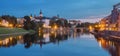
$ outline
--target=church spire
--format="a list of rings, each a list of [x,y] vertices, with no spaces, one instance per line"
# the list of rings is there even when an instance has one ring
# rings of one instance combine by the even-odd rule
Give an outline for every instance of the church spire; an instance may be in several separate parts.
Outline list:
[[[40,12],[40,17],[43,17],[43,14],[41,9]]]

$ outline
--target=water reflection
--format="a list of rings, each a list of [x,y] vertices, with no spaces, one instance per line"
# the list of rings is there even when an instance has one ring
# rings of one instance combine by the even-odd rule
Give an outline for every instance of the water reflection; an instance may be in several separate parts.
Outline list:
[[[80,32],[79,33],[75,33],[74,31],[74,33],[68,32],[60,32],[56,33],[58,32],[54,33],[56,32],[52,32],[50,33],[43,33],[33,34],[29,34],[17,36],[12,36],[4,37],[0,38],[0,48],[7,47],[5,48],[12,47],[13,47],[17,45],[18,44],[23,44],[25,48],[29,48],[34,44],[40,45],[41,49],[43,45],[51,43],[58,44],[59,44],[59,42],[67,40],[70,38],[73,38],[80,37],[80,35],[84,34]]]
[[[0,39],[0,47],[6,47],[15,46],[17,44],[17,40],[19,40],[23,37],[20,36],[16,36],[18,37],[10,37],[6,38],[6,36],[4,40],[4,37]]]
[[[111,55],[112,56],[120,56],[120,43],[117,41],[110,40],[105,37],[95,37],[97,41],[99,44],[99,46],[108,51]]]

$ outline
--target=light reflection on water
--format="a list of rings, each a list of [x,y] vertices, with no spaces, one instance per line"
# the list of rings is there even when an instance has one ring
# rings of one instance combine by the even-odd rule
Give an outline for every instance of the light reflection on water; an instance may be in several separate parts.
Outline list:
[[[95,37],[97,41],[99,44],[99,46],[105,50],[110,53],[111,56],[120,56],[120,41],[116,41],[108,39],[105,37]]]
[[[119,56],[118,51],[119,51],[118,48],[119,50],[119,45],[114,43],[114,42],[109,41],[102,38],[97,38],[96,36],[96,38],[92,35],[88,33],[41,33],[37,34],[28,34],[16,36],[1,37],[0,40],[0,49],[1,51],[0,52],[2,56],[10,56],[8,55],[17,56],[15,55],[19,56],[23,55],[22,56],[30,55],[31,51],[32,53],[32,55],[30,56],[40,56],[38,55],[47,56],[62,56],[60,55],[65,56],[81,56],[79,55],[86,56],[109,56],[109,54],[107,53],[109,53],[113,56]],[[9,55],[5,54],[7,51]],[[9,54],[9,51],[13,51],[11,52]],[[23,51],[28,51],[26,52]],[[61,54],[58,53],[63,53]],[[116,49],[117,47],[117,51]],[[104,49],[101,49],[102,48]],[[18,55],[19,54],[21,55]]]
[[[69,38],[73,38],[71,37],[75,38],[80,36],[82,34],[78,33],[41,33],[37,34],[28,34],[16,36],[12,36],[2,37],[0,40],[0,45],[1,49],[3,47],[9,47],[14,46],[18,44],[24,44],[25,46],[25,48],[31,48],[29,47],[33,44],[38,44],[42,47],[43,44],[55,43],[66,40]]]

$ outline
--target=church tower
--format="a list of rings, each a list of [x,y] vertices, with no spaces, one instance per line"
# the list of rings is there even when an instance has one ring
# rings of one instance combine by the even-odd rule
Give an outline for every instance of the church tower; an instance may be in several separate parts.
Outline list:
[[[40,17],[43,17],[43,14],[41,9],[40,12]]]

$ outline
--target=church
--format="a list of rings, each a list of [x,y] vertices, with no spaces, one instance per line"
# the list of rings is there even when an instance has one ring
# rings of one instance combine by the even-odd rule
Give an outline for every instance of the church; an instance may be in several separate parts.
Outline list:
[[[43,22],[44,23],[43,26],[45,28],[50,28],[49,24],[50,22],[50,18],[48,17],[43,16],[42,10],[40,10],[39,16],[34,15],[34,17],[32,17],[32,14],[30,17],[32,21],[37,22]]]

